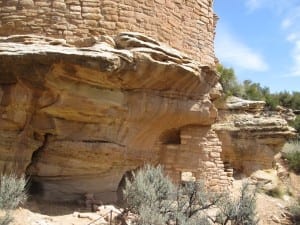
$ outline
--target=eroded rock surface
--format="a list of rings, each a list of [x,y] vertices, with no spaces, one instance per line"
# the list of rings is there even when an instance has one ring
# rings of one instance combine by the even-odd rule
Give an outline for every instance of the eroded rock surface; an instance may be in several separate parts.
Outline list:
[[[289,111],[288,116],[279,111],[273,112],[263,110],[265,103],[262,101],[251,101],[229,96],[225,101],[221,101],[217,104],[219,111],[219,118],[217,123],[213,125],[214,129],[217,133],[222,143],[222,158],[226,165],[233,168],[236,173],[242,173],[248,175],[258,170],[265,169],[269,169],[273,167],[274,159],[275,154],[279,152],[288,139],[295,136],[295,130],[287,125],[286,117],[291,118],[292,116]]]
[[[190,171],[197,179],[206,177],[211,187],[219,187],[228,186],[229,180],[221,158],[221,144],[216,134],[211,128],[217,116],[217,111],[210,99],[210,90],[216,86],[218,77],[214,70],[187,57],[176,50],[164,46],[150,38],[136,33],[121,33],[114,38],[103,36],[95,39],[89,47],[79,48],[65,44],[64,40],[30,35],[17,35],[0,38],[0,170],[2,171],[14,169],[29,175],[36,184],[36,191],[47,200],[72,200],[80,198],[85,192],[94,193],[103,201],[115,199],[118,186],[122,185],[122,176],[128,171],[135,169],[148,162],[165,164],[167,172],[175,181],[180,179],[180,173]]]

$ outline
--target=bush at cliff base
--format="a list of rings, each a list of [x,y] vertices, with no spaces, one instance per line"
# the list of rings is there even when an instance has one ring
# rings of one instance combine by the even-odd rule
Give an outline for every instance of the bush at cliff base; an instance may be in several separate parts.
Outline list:
[[[13,220],[13,219],[11,215],[11,210],[15,209],[19,204],[25,202],[25,201],[27,197],[26,191],[26,187],[25,189],[27,182],[23,175],[19,177],[15,174],[8,174],[10,175],[2,174],[4,175],[0,175],[0,213],[1,211],[0,218],[0,225],[6,225],[10,224]]]
[[[284,148],[283,149],[283,157],[287,159],[289,167],[289,169],[295,172],[296,173],[300,173],[300,142],[299,140],[297,141],[293,141],[289,143],[285,144]]]
[[[165,176],[161,166],[155,167],[147,165],[132,175],[132,177],[126,180],[124,195],[128,209],[138,215],[137,219],[132,223],[136,225],[161,225],[165,224],[182,225],[207,225],[211,224],[222,225],[256,225],[258,222],[255,210],[255,195],[256,191],[245,182],[238,197],[234,197],[228,193],[214,193],[209,191],[202,182],[196,182],[192,181],[182,183],[177,187],[171,182],[169,178]],[[216,209],[218,211],[212,215],[210,213]]]

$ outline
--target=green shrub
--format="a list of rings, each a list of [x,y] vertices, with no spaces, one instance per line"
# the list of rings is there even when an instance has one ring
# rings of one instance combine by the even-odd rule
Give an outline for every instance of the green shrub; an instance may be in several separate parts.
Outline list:
[[[0,225],[6,225],[10,224],[13,220],[13,219],[9,212],[5,212],[5,215],[2,217],[0,217]]]
[[[287,159],[289,166],[290,169],[292,170],[296,173],[300,173],[300,142],[298,141],[294,141],[289,143],[288,143],[284,146],[283,151],[283,157]]]
[[[292,205],[289,207],[290,214],[291,213],[292,218],[291,218],[295,225],[296,224],[300,224],[300,197],[297,202],[296,202]]]
[[[206,213],[206,210],[214,207],[221,197],[221,195],[216,193],[212,193],[207,190],[203,182],[195,182],[191,181],[189,182],[183,182],[179,187],[176,194],[177,197],[175,203],[176,203],[176,207],[173,213],[173,221],[176,221],[175,225],[193,225],[200,224],[207,225],[211,224],[211,220]]]
[[[0,209],[15,209],[19,204],[24,202],[26,200],[27,196],[25,188],[27,183],[26,178],[25,180],[24,176],[19,177],[15,174],[12,174],[8,175],[1,175],[0,188]]]
[[[124,196],[131,210],[135,212],[139,212],[139,208],[145,205],[149,207],[157,207],[162,208],[165,200],[168,200],[171,194],[173,188],[173,184],[168,178],[164,176],[161,166],[154,167],[147,165],[140,170],[136,173],[133,173],[133,182],[130,182],[127,178],[124,192]]]
[[[255,209],[255,192],[249,188],[248,184],[243,185],[239,199],[230,198],[228,194],[220,194],[209,192],[201,182],[186,182],[182,184],[176,189],[169,179],[164,175],[161,166],[155,167],[147,165],[133,175],[133,179],[127,179],[124,192],[124,196],[130,210],[138,215],[138,219],[135,222],[136,225],[161,225],[165,224],[184,225],[207,225],[211,224],[230,225],[257,225]],[[217,218],[211,218],[207,212],[210,208],[219,208],[219,213]]]
[[[220,64],[217,65],[217,70],[220,75],[220,82],[222,86],[224,92],[226,96],[236,96],[241,97],[242,93],[242,86],[238,83],[237,78],[233,69],[234,68],[227,68]]]
[[[204,215],[197,215],[200,213],[207,209],[208,209],[216,205],[217,202],[221,199],[222,195],[220,194],[209,192],[205,187],[203,182],[194,182],[190,181],[192,182],[185,182],[181,184],[179,189],[177,193],[178,198],[177,199],[178,206],[178,210],[182,215],[185,220],[189,220],[194,221],[192,220],[196,217],[198,219],[202,218],[202,222],[206,221]]]
[[[291,122],[291,124],[290,125],[295,128],[299,135],[300,133],[300,115],[297,115],[295,120]]]
[[[233,198],[228,195],[223,197],[221,201],[218,204],[220,211],[216,219],[216,223],[222,225],[228,224],[230,222],[231,225],[254,225],[258,224],[258,221],[256,213],[256,190],[250,187],[249,183],[243,183],[240,196],[237,198]]]
[[[136,173],[133,173],[132,180],[127,179],[124,191],[124,197],[127,203],[130,210],[135,213],[139,214],[139,219],[137,222],[138,225],[149,225],[164,224],[168,219],[166,212],[172,192],[174,188],[172,183],[163,173],[161,166],[155,167],[148,165],[146,165]]]
[[[0,217],[0,225],[8,225],[11,221],[12,223],[12,218],[10,212],[10,210],[14,209],[21,203],[25,202],[26,198],[27,198],[26,189],[25,189],[27,182],[24,176],[18,177],[18,176],[14,174],[11,174],[7,175],[0,175],[0,210],[2,210],[6,213],[3,217]]]

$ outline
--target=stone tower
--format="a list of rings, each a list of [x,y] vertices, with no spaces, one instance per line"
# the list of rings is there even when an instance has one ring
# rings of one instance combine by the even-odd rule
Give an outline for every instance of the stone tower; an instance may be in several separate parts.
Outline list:
[[[102,35],[114,35],[123,31],[130,31],[144,33],[156,39],[190,55],[205,65],[214,65],[214,55],[213,44],[215,23],[212,8],[213,0],[85,0],[0,0],[0,36],[16,34],[37,34],[66,39],[71,43],[76,43],[76,39]]]

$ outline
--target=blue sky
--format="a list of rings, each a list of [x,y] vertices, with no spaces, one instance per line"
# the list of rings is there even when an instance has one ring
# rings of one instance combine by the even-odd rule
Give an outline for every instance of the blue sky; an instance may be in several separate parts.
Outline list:
[[[221,63],[226,66],[233,67],[240,82],[247,79],[258,82],[263,86],[269,87],[272,92],[285,91],[300,91],[300,0],[214,0],[214,11],[218,15],[219,19],[217,26],[215,45],[215,52]]]

